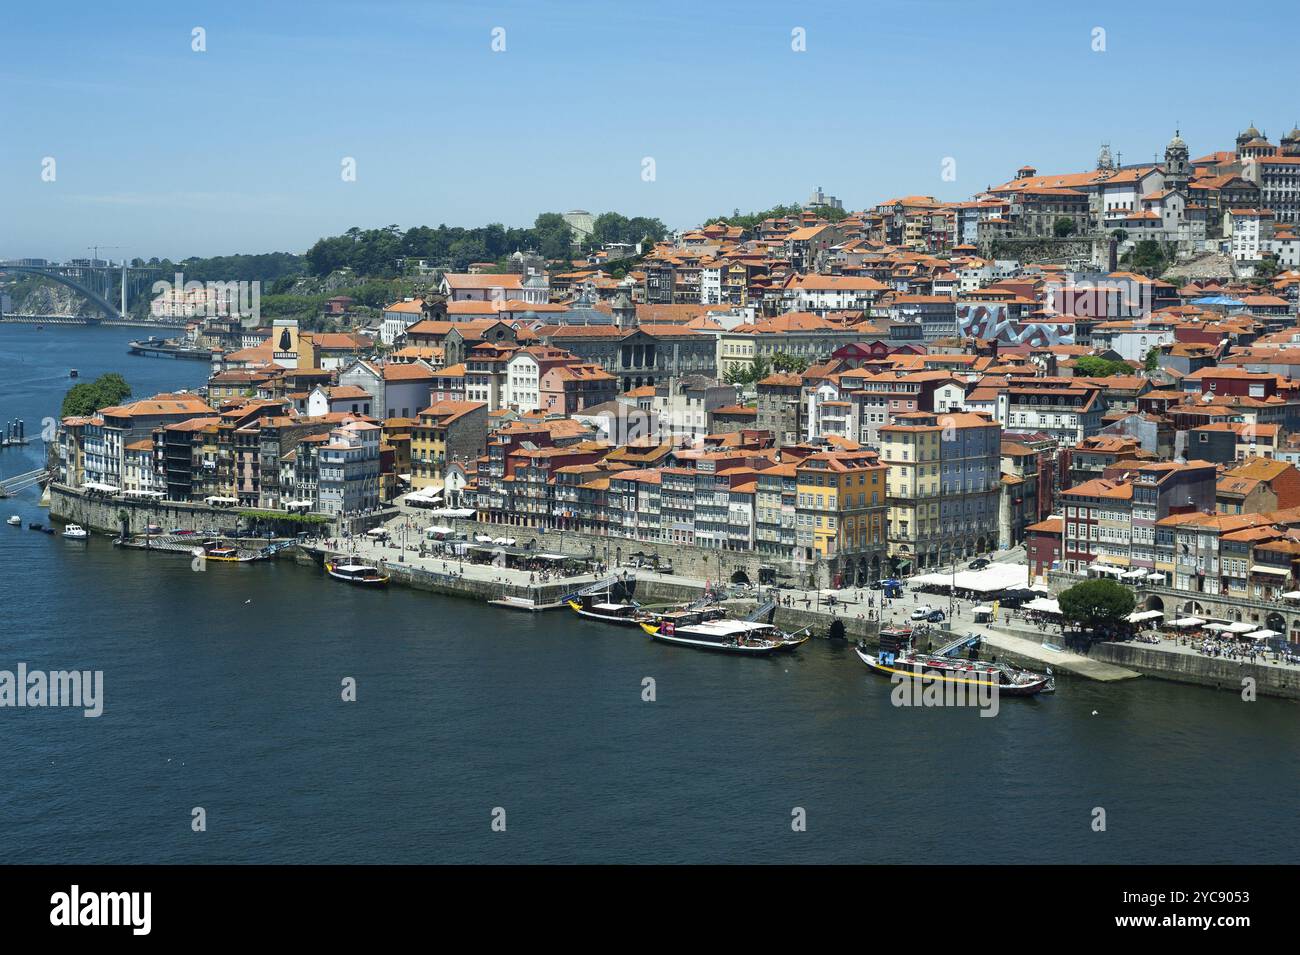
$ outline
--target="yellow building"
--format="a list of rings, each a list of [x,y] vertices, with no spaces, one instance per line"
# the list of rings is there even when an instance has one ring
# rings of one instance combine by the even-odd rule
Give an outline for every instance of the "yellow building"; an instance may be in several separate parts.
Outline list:
[[[387,419],[383,422],[381,434],[381,464],[385,464],[382,457],[391,452],[391,466],[381,469],[381,500],[388,501],[414,487],[411,483],[412,461],[412,434],[418,423],[416,419],[396,417]]]
[[[481,402],[457,401],[441,401],[420,412],[417,422],[410,430],[411,484],[414,489],[443,488],[447,466],[458,461],[466,467],[486,450],[486,439],[488,424],[488,406]]]
[[[894,422],[879,429],[882,461],[888,466],[888,523],[889,555],[895,571],[902,573],[942,566],[957,558],[994,549],[998,541],[1001,486],[1000,426],[984,414],[965,412],[940,413],[913,412],[894,415]]]
[[[828,451],[811,455],[799,462],[796,469],[796,562],[813,572],[819,586],[838,582],[858,584],[879,578],[887,552],[885,475],[887,471],[875,451]]]

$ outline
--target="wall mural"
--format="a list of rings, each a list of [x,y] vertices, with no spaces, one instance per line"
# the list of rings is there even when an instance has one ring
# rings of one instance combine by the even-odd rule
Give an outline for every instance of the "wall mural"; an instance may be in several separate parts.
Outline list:
[[[1074,324],[1056,321],[1014,320],[1009,318],[1006,304],[971,303],[957,305],[957,327],[960,335],[982,339],[995,339],[1006,344],[1040,346],[1070,345],[1074,343]]]

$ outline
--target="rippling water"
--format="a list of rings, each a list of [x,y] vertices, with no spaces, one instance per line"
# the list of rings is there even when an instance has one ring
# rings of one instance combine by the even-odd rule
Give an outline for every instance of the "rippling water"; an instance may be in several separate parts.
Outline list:
[[[558,614],[526,615],[406,590],[363,592],[286,562],[192,570],[184,558],[115,550],[102,536],[83,544],[0,525],[0,668],[104,670],[104,715],[88,720],[77,710],[0,709],[0,833],[12,862],[558,862],[1292,862],[1298,849],[1290,796],[1300,771],[1295,705],[1145,679],[1110,686],[1062,677],[1056,696],[1003,702],[997,718],[980,718],[974,710],[894,708],[887,683],[866,673],[847,646],[814,641],[789,658],[735,659],[650,643],[632,632]],[[120,370],[140,394],[201,383],[203,364],[127,357],[125,330],[0,328],[0,420],[24,416],[29,426],[57,410],[72,365],[86,378]],[[37,449],[0,451],[0,474],[18,473],[40,462]],[[44,521],[33,490],[0,505],[4,512]],[[358,702],[340,701],[343,678],[357,679]],[[207,832],[191,832],[191,809],[207,812]],[[1093,807],[1106,809],[1107,832],[1091,831]],[[793,808],[807,810],[807,832],[791,831]],[[493,808],[506,810],[506,832],[491,831]],[[656,702],[642,702],[643,678],[655,679]]]

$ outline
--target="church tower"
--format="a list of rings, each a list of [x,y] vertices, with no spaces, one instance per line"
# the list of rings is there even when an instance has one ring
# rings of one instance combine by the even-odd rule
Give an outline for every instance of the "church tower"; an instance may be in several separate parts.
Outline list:
[[[1180,135],[1180,131],[1176,130],[1175,135],[1166,146],[1164,169],[1166,184],[1168,188],[1185,188],[1190,176],[1190,159],[1188,146]]]
[[[1286,156],[1300,156],[1300,126],[1291,128],[1293,129],[1281,139],[1281,153]]]
[[[630,330],[636,328],[638,324],[636,309],[625,289],[621,289],[611,303],[615,324],[619,329]]]
[[[1104,143],[1100,148],[1097,161],[1097,171],[1113,172],[1115,168],[1115,164],[1108,143]]]

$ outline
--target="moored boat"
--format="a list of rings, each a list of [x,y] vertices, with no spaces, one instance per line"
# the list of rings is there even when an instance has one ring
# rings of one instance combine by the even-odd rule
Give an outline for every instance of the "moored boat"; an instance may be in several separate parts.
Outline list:
[[[585,594],[568,598],[566,602],[570,609],[582,617],[620,626],[636,626],[651,619],[635,602],[617,602],[610,600],[606,594]]]
[[[879,653],[873,655],[860,645],[854,649],[861,661],[874,672],[891,678],[898,675],[928,683],[949,684],[970,689],[996,688],[999,695],[1014,696],[1030,696],[1055,690],[1055,680],[1050,668],[1044,675],[1006,664],[950,657],[942,655],[919,652],[912,648],[912,629],[903,627],[887,627],[881,630],[881,647]]]
[[[88,539],[89,535],[87,531],[79,525],[75,524],[67,524],[61,533],[64,538],[76,540],[84,540]]]
[[[8,518],[6,523],[12,526],[20,526],[22,522],[21,516],[14,514]]]
[[[238,548],[214,540],[204,541],[202,548],[204,558],[217,561],[237,561],[241,560]]]
[[[355,563],[338,563],[327,560],[325,564],[326,572],[332,577],[353,584],[367,586],[385,586],[389,581],[389,576],[373,566]]]
[[[707,650],[754,656],[761,656],[785,649],[784,636],[775,626],[763,623],[716,618],[706,620],[698,610],[664,614],[654,623],[641,622],[640,626],[651,638],[661,642]]]

